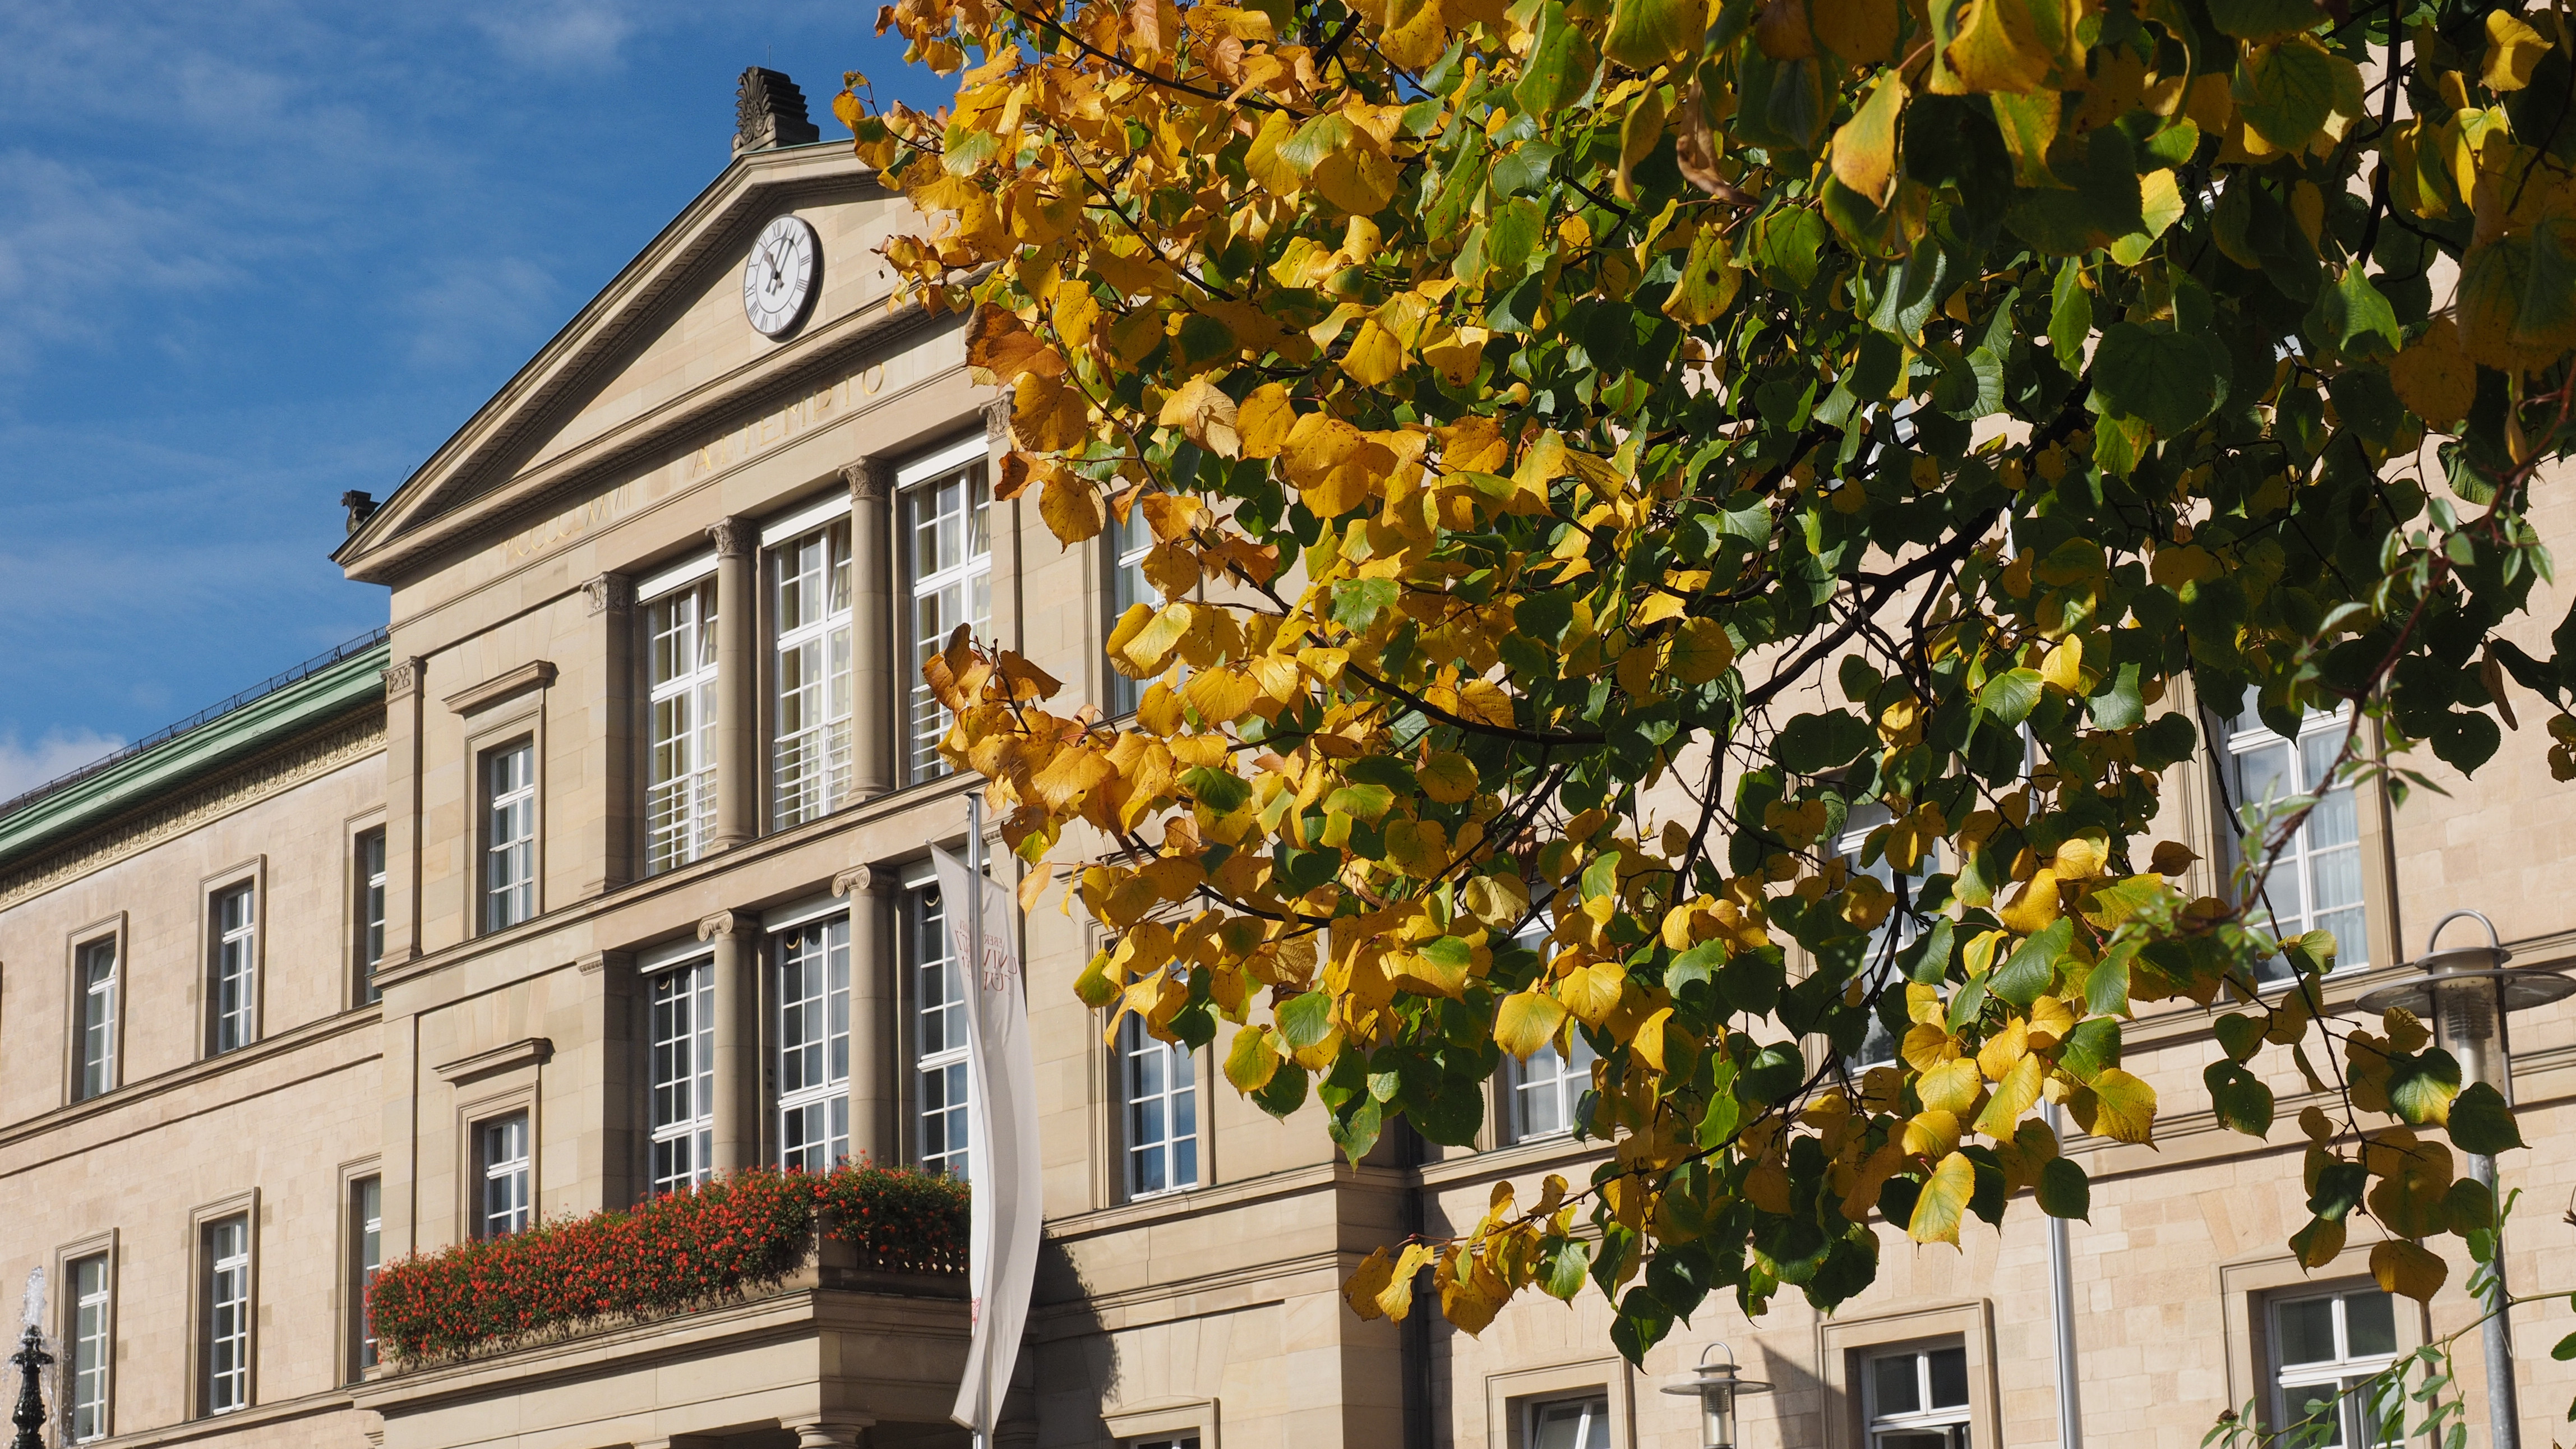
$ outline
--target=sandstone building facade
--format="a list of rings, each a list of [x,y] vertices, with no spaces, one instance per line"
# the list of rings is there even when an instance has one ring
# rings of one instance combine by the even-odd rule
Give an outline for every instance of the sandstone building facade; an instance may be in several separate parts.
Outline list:
[[[944,1421],[968,1329],[963,1301],[936,1288],[798,1288],[704,1313],[429,1369],[378,1363],[361,1305],[373,1265],[547,1217],[614,1207],[739,1166],[869,1160],[963,1170],[963,1043],[927,848],[963,840],[967,782],[941,772],[920,653],[962,621],[1017,648],[1113,714],[1134,703],[1101,660],[1108,623],[1143,591],[1130,538],[1066,552],[1022,504],[989,500],[1004,425],[966,372],[959,318],[891,311],[875,247],[910,218],[844,150],[772,124],[504,389],[359,526],[338,558],[352,577],[391,588],[388,629],[170,736],[0,810],[0,1276],[45,1268],[60,1356],[53,1442],[222,1449],[773,1449],[964,1442]],[[1480,1337],[1356,1320],[1336,1290],[1369,1248],[1480,1216],[1494,1180],[1583,1170],[1588,1150],[1567,1135],[1584,1067],[1542,1056],[1497,1084],[1480,1151],[1389,1141],[1356,1168],[1339,1161],[1314,1110],[1277,1124],[1223,1085],[1217,1054],[1116,1039],[1066,989],[1098,939],[1050,906],[1022,922],[1044,1107],[1049,1244],[1002,1443],[1048,1445],[1674,1447],[1698,1443],[1695,1405],[1661,1393],[1717,1338],[1773,1391],[1744,1405],[1755,1449],[1960,1449],[2054,1441],[2045,1241],[2028,1206],[1952,1251],[1884,1230],[1880,1283],[1829,1320],[1787,1297],[1757,1326],[1712,1306],[1631,1371],[1614,1356],[1600,1301],[1518,1303]],[[2334,1268],[2303,1274],[2282,1241],[2305,1215],[2295,1132],[2270,1148],[2216,1127],[2197,1080],[2217,1052],[2202,1011],[2144,1014],[2127,1051],[2169,1104],[2156,1149],[2076,1141],[2096,1185],[2092,1221],[2072,1227],[2085,1432],[2096,1449],[2190,1449],[2220,1412],[2351,1377],[2467,1319],[2464,1262],[2429,1316],[2369,1284],[2366,1226]],[[2393,980],[2443,910],[2485,909],[2525,966],[2576,958],[2576,827],[2526,730],[2477,778],[2395,803],[2366,788],[2319,812],[2285,871],[2286,914],[2343,938],[2337,1001]],[[2513,1022],[2527,1151],[2505,1161],[2517,1287],[2576,1289],[2576,1231],[2555,1221],[2575,1186],[2576,1009],[2547,1008]],[[2175,788],[2171,836],[2224,860],[2219,791],[2300,770],[2301,745],[2210,715],[2213,753]],[[2576,1377],[2544,1351],[2570,1324],[2564,1300],[2519,1311],[2526,1442],[2548,1436]],[[2474,1338],[2460,1346],[2473,1426],[2486,1421]],[[2567,502],[2544,492],[2550,537],[2576,538]]]

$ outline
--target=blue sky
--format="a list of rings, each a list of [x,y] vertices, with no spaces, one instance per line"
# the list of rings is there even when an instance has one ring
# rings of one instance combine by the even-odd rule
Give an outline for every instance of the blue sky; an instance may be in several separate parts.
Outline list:
[[[827,138],[841,71],[864,69],[881,99],[935,106],[949,90],[937,77],[901,70],[899,42],[875,37],[873,3],[674,4],[658,0],[480,0],[402,5],[298,0],[10,0],[0,7],[0,798],[64,771],[382,622],[384,592],[343,580],[326,556],[344,534],[339,494],[354,487],[384,497],[722,168],[729,156],[735,77],[749,63],[788,71],[804,89]]]

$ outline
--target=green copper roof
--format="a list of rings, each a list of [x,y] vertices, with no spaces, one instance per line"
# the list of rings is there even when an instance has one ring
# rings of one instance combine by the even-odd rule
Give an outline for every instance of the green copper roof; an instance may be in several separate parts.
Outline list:
[[[382,700],[390,648],[378,630],[67,777],[0,805],[0,863],[11,861],[172,792],[260,750],[282,742],[368,702]]]

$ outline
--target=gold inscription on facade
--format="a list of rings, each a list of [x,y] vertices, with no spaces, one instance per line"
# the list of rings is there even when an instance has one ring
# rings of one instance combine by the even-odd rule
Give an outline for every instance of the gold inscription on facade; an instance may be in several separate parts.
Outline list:
[[[628,511],[641,495],[641,484],[629,481],[498,544],[498,562],[504,565],[523,559],[614,521]]]
[[[725,434],[695,452],[683,472],[684,478],[695,478],[742,461],[824,423],[840,419],[859,400],[874,396],[884,386],[884,365],[880,363],[834,383]]]

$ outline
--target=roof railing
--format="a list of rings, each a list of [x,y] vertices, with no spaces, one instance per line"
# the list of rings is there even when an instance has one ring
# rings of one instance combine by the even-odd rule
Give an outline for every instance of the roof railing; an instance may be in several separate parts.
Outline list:
[[[388,627],[380,626],[296,665],[226,699],[72,771],[0,802],[0,820],[28,805],[133,758],[383,643],[389,637]]]

